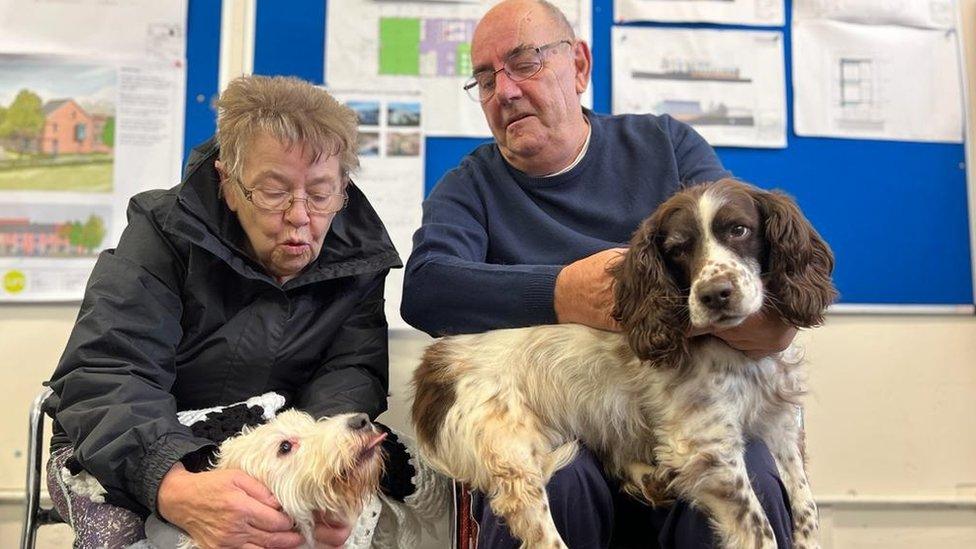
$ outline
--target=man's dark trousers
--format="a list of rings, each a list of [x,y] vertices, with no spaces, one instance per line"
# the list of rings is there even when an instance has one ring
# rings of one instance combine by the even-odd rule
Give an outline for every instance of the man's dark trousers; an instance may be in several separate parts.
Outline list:
[[[557,529],[571,549],[692,549],[711,548],[717,545],[706,515],[680,500],[671,506],[653,509],[623,494],[614,482],[607,479],[596,457],[587,448],[581,448],[577,458],[567,466],[555,473],[547,486],[550,507]],[[751,441],[746,445],[745,460],[752,486],[770,522],[780,549],[792,547],[792,520],[788,497],[768,448],[762,441]],[[485,498],[476,493],[472,510],[480,525],[478,549],[517,549],[521,544],[513,539],[503,522],[492,514]]]

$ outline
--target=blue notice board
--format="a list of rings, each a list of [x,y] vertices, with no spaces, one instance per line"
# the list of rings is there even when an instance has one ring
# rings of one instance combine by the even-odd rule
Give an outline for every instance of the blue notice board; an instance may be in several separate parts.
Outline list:
[[[221,2],[210,0],[190,0],[188,4],[186,53],[187,57],[187,68],[183,163],[185,163],[191,148],[209,138],[215,131],[216,114],[213,108],[218,92],[218,77],[219,63]]]
[[[921,305],[973,305],[973,296],[964,151],[963,145],[800,137],[793,134],[790,29],[791,0],[786,0],[787,22],[784,27],[760,27],[765,30],[783,30],[786,39],[785,58],[789,123],[787,148],[771,150],[722,147],[716,150],[727,168],[740,178],[768,188],[780,188],[793,195],[811,220],[833,248],[837,259],[835,278],[844,304]],[[257,2],[254,73],[294,75],[323,84],[326,5],[322,0],[292,0],[280,2]],[[593,71],[594,111],[606,113],[610,110],[612,0],[593,0]],[[428,192],[445,171],[457,165],[461,158],[485,139],[428,137],[426,143],[426,185]],[[191,108],[201,109],[189,88],[194,79],[195,47],[216,48],[217,37],[195,37],[194,14],[200,10],[213,10],[208,1],[191,1],[187,141],[192,143],[200,133],[191,136]],[[703,28],[744,28],[713,25],[684,25]]]

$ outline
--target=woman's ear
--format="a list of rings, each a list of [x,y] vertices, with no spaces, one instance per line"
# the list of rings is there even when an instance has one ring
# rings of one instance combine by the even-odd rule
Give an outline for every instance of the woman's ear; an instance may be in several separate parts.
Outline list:
[[[214,166],[218,174],[219,179],[218,186],[219,184],[218,196],[222,196],[229,209],[233,212],[237,212],[239,205],[240,195],[233,187],[230,176],[227,173],[224,165],[220,160],[216,160]]]

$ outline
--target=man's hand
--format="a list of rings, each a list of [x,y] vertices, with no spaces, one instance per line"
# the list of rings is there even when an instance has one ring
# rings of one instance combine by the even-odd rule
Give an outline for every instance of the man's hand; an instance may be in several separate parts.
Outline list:
[[[314,536],[316,543],[316,549],[338,549],[344,546],[351,533],[351,525],[347,524],[332,512],[315,511],[315,525]]]
[[[614,302],[613,279],[609,272],[609,268],[620,262],[627,248],[612,248],[592,255],[565,266],[557,276],[554,294],[554,306],[558,323],[577,323],[600,329],[611,331],[620,331],[621,327],[612,317]]]
[[[713,332],[715,336],[720,338],[734,348],[744,352],[750,358],[759,359],[784,350],[789,347],[797,333],[797,329],[783,322],[779,317],[766,315],[761,311],[750,316],[737,326],[729,329]]]
[[[239,470],[218,470],[200,473],[190,473],[178,462],[163,478],[157,497],[157,510],[163,518],[187,532],[198,546],[204,549],[242,547],[250,549],[263,548],[293,548],[304,544],[303,536],[292,530],[293,520],[280,511],[280,505],[268,489],[260,482]]]

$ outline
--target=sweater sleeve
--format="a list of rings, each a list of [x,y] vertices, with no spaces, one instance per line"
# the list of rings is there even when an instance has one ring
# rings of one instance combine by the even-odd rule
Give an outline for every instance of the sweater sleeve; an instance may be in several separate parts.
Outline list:
[[[705,139],[690,126],[674,119],[667,115],[661,115],[661,120],[666,125],[674,147],[674,152],[678,168],[679,180],[684,183],[694,183],[716,181],[732,175],[723,167],[713,148],[707,143]]]
[[[149,219],[137,208],[130,208],[130,221],[117,250],[102,253],[91,275],[79,315],[51,384],[59,400],[54,417],[72,442],[78,462],[96,478],[117,502],[136,502],[151,511],[155,510],[156,493],[163,476],[178,459],[210,445],[209,441],[197,438],[177,420],[175,399],[170,391],[175,378],[175,349],[182,335],[180,320],[182,308],[176,285],[164,271],[153,267],[177,261]]]
[[[556,278],[563,265],[499,265],[486,262],[489,242],[484,201],[473,190],[472,182],[461,168],[447,174],[424,203],[422,227],[414,234],[414,248],[406,266],[401,311],[403,318],[411,325],[435,337],[461,333],[474,333],[496,329],[556,323],[553,299]]]

